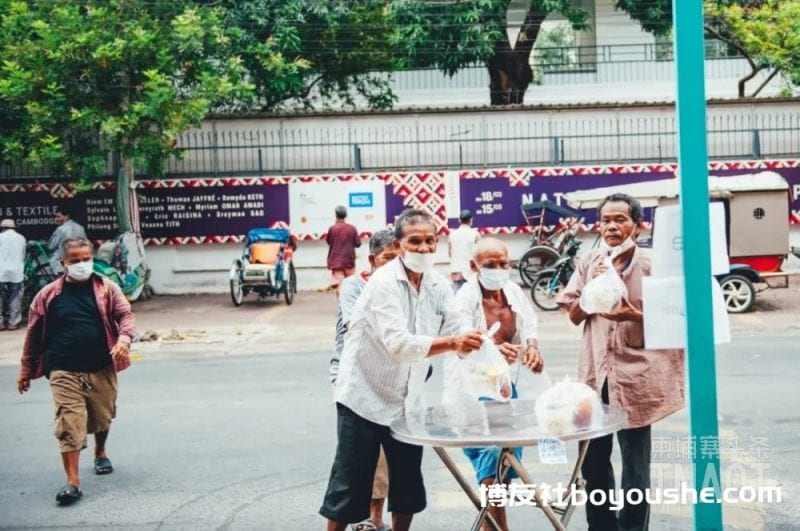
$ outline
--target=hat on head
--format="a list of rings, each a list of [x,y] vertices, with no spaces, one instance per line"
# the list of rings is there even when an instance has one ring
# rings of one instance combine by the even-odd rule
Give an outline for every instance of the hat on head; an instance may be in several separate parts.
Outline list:
[[[0,228],[16,228],[16,225],[14,220],[9,218],[7,219],[3,219],[0,223]]]

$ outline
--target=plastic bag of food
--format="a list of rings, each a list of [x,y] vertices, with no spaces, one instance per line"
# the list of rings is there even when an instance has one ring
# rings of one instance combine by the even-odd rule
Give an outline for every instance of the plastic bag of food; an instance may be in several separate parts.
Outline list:
[[[535,413],[538,426],[549,435],[557,436],[578,431],[594,429],[602,426],[603,418],[603,408],[598,394],[591,388],[585,384],[571,381],[568,376],[561,382],[547,390],[538,397],[535,404]]]
[[[607,269],[601,274],[589,281],[582,290],[579,302],[581,309],[588,314],[607,313],[613,312],[619,305],[623,298],[627,296],[627,289],[613,264],[614,253],[613,255],[605,257],[604,262]]]
[[[501,354],[491,338],[498,327],[494,326],[483,337],[483,343],[479,350],[468,355],[462,360],[463,366],[464,387],[468,394],[474,398],[487,398],[503,402],[510,401],[512,394],[511,372],[507,361]]]

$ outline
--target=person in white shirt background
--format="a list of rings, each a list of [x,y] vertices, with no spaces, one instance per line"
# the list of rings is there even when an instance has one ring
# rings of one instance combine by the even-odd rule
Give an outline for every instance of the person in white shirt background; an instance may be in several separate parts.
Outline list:
[[[16,231],[16,225],[14,219],[4,219],[0,224],[0,330],[17,330],[21,321],[21,304],[23,293],[24,269],[24,263],[26,251],[26,239]]]
[[[434,218],[425,211],[409,209],[396,219],[393,246],[400,256],[373,273],[358,301],[347,332],[336,386],[338,443],[327,489],[319,514],[328,519],[328,531],[344,531],[348,524],[362,521],[369,516],[373,480],[381,446],[384,451],[389,471],[388,509],[392,514],[392,530],[400,531],[409,529],[414,514],[421,512],[426,507],[426,496],[421,469],[422,447],[403,443],[392,438],[390,428],[392,421],[402,416],[422,393],[422,387],[429,365],[427,358],[449,352],[468,353],[481,347],[481,335],[476,331],[463,332],[463,323],[454,308],[452,288],[449,281],[433,269],[435,251],[438,243]]]
[[[50,259],[51,268],[56,275],[59,275],[65,271],[62,264],[62,248],[65,241],[71,238],[79,238],[88,239],[83,227],[71,218],[71,211],[67,206],[60,205],[55,207],[55,218],[56,222],[59,226],[55,229],[48,242],[48,248],[51,254]]]
[[[448,242],[448,252],[450,259],[450,270],[451,280],[456,291],[468,280],[474,276],[470,266],[470,261],[473,255],[476,242],[481,238],[478,231],[471,226],[472,222],[472,212],[466,209],[461,211],[460,216],[460,225],[457,229],[450,231]]]
[[[471,270],[478,275],[463,285],[456,295],[456,308],[466,326],[472,327],[484,333],[496,323],[501,326],[492,338],[510,365],[518,363],[538,374],[543,370],[543,360],[538,348],[538,321],[530,301],[519,286],[510,280],[510,263],[506,245],[495,238],[485,238],[476,243],[470,264]],[[498,447],[465,448],[464,452],[471,461],[478,483],[488,485],[494,483],[500,452]],[[444,358],[444,387],[443,402],[450,402],[475,399],[463,394],[462,373],[464,361],[455,354],[447,354]],[[508,525],[504,507],[490,506],[489,512],[502,531],[507,531]],[[514,471],[510,470],[506,480],[518,477]],[[512,384],[512,398],[517,398],[516,384]],[[523,450],[517,447],[515,454],[519,460]],[[486,522],[482,529],[492,529]]]

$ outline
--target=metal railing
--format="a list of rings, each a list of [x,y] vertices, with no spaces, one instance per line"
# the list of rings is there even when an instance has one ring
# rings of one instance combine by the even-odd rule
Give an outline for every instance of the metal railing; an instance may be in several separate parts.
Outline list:
[[[562,117],[545,119],[547,113],[532,114],[529,119],[511,121],[491,114],[465,113],[450,118],[422,123],[419,117],[409,117],[404,124],[390,125],[402,118],[388,118],[384,126],[356,126],[344,117],[332,125],[322,121],[318,127],[291,127],[290,120],[271,120],[269,129],[241,131],[198,131],[185,133],[178,139],[184,155],[168,160],[165,177],[260,175],[430,169],[674,161],[677,156],[675,116],[639,117],[610,112],[607,118]],[[785,112],[762,114],[711,115],[708,119],[709,156],[713,159],[779,158],[800,156],[800,109]],[[23,164],[0,165],[0,180],[46,178],[49,174],[45,168],[29,168]],[[106,176],[112,176],[114,168],[109,155]]]

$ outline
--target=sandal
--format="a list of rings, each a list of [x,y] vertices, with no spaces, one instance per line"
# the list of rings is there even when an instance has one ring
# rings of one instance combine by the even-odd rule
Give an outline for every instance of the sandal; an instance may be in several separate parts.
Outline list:
[[[113,467],[111,461],[106,457],[101,458],[96,458],[94,462],[94,469],[96,475],[104,475],[109,474],[113,472]]]
[[[352,531],[377,531],[377,528],[374,523],[371,519],[368,519],[351,526]]]
[[[56,495],[56,500],[58,504],[63,506],[71,504],[76,501],[82,497],[82,492],[77,486],[70,484],[66,484]]]

